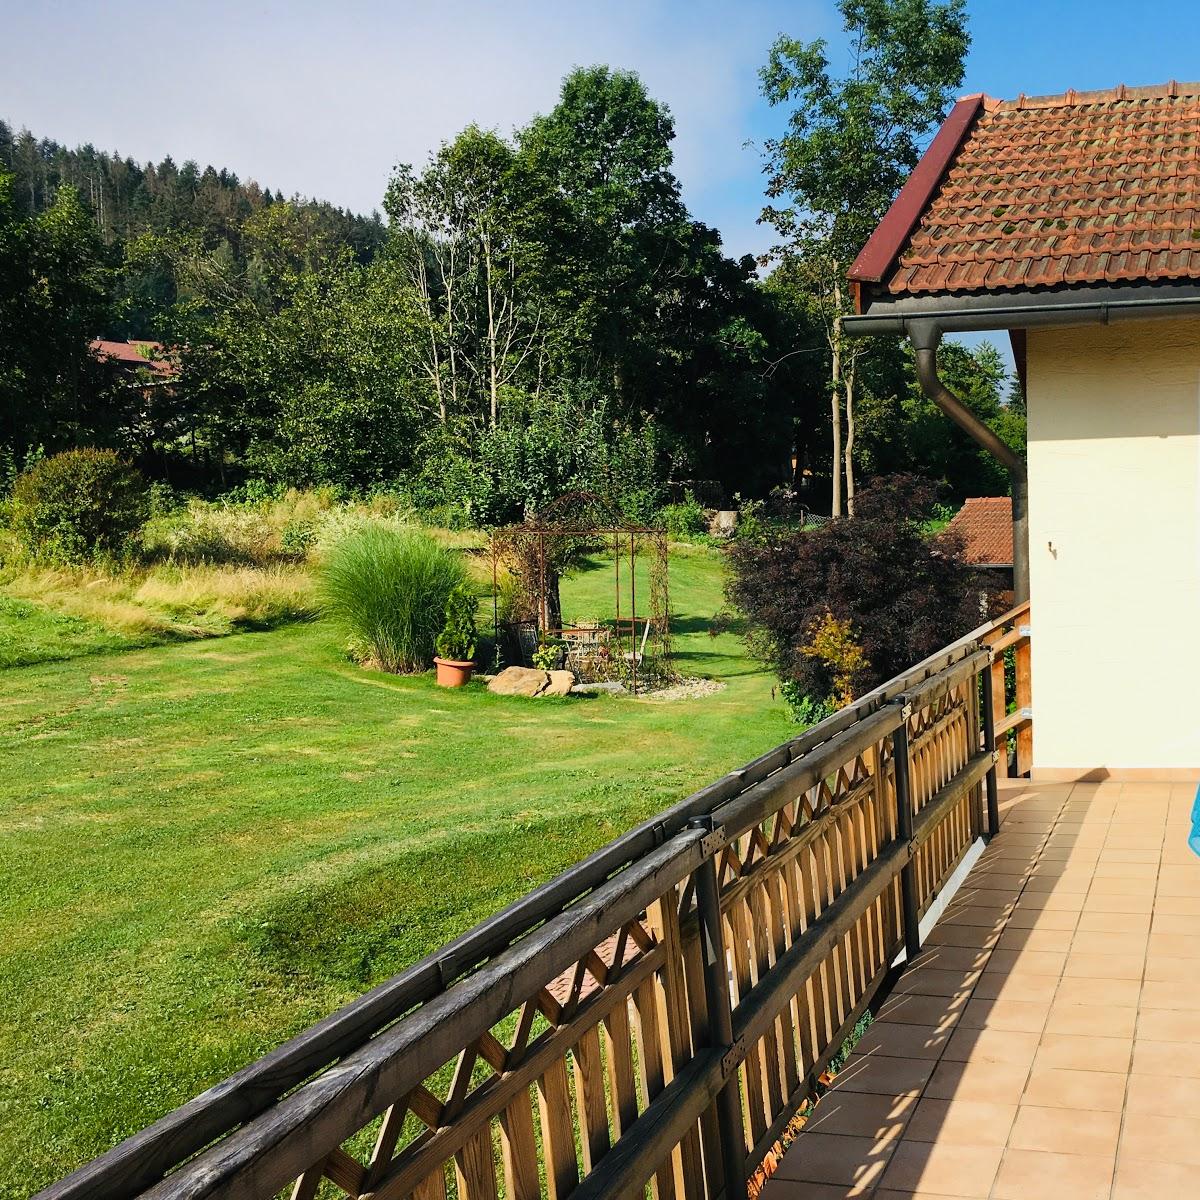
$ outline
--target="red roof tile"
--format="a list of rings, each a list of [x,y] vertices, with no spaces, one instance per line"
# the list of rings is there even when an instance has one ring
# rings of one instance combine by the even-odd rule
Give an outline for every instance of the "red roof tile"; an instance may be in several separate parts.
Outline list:
[[[90,349],[97,357],[124,365],[142,367],[160,374],[175,374],[175,368],[172,363],[161,358],[164,348],[161,342],[144,340],[116,341],[97,339],[90,342]]]
[[[964,544],[966,558],[971,563],[990,566],[1011,566],[1013,562],[1013,534],[1011,497],[981,497],[968,499],[947,527],[947,531],[958,535]]]
[[[936,154],[938,170],[920,197],[902,195],[905,220],[888,215],[878,231],[893,230],[890,245],[873,238],[850,272],[852,280],[879,284],[892,295],[924,295],[941,292],[995,292],[1070,285],[1130,283],[1164,280],[1200,280],[1200,83],[1170,85],[1001,101],[972,98],[973,121],[964,128],[962,101],[948,120],[961,129],[956,151],[948,154],[944,139]],[[925,199],[915,222],[911,213],[919,200]]]

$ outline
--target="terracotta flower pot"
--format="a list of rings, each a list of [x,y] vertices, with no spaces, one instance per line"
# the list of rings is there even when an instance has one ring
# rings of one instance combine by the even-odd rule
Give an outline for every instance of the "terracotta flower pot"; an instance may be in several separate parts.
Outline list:
[[[435,656],[434,661],[436,665],[437,673],[436,681],[441,687],[462,687],[470,681],[475,666],[474,662],[445,659]]]

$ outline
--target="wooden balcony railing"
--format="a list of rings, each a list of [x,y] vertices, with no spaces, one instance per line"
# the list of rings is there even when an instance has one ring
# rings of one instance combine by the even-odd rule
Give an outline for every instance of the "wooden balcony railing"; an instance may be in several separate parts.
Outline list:
[[[919,947],[918,922],[975,838],[997,827],[997,739],[1016,738],[1017,767],[1029,757],[1027,604],[971,634],[818,725],[646,822],[489,920],[49,1188],[43,1200],[293,1196],[485,1200],[638,1195],[743,1198],[747,1180],[877,993],[899,951]],[[1010,719],[1003,685],[1004,651],[1017,648],[1017,709]]]

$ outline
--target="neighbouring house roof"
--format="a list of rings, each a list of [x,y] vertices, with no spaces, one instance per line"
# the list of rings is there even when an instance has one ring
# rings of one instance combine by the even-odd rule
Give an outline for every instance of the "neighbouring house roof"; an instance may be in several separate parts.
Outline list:
[[[174,365],[161,357],[164,350],[162,343],[148,340],[113,341],[95,338],[90,344],[91,351],[98,357],[122,366],[146,368],[158,374],[171,375],[177,373]]]
[[[1161,85],[1001,101],[980,94],[962,99],[955,105],[917,168],[850,270],[862,312],[865,297],[897,299],[952,295],[972,295],[1200,281],[1200,83]]]
[[[964,544],[966,560],[979,566],[1008,567],[1013,566],[1013,537],[1012,504],[1010,497],[979,497],[968,499],[947,525],[947,531],[958,535]]]

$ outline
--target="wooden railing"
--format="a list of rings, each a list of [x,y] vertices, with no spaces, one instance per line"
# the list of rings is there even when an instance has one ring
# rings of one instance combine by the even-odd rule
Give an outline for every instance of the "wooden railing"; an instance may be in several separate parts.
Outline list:
[[[919,921],[975,838],[997,827],[996,739],[1016,732],[1018,760],[1030,719],[1007,720],[1003,684],[1003,650],[1028,645],[1027,604],[958,642],[794,739],[661,813],[439,951],[44,1191],[44,1200],[115,1200],[119,1197],[271,1197],[290,1187],[294,1200],[317,1196],[481,1200],[640,1195],[743,1198],[746,1181],[881,988],[899,951],[919,947]]]

